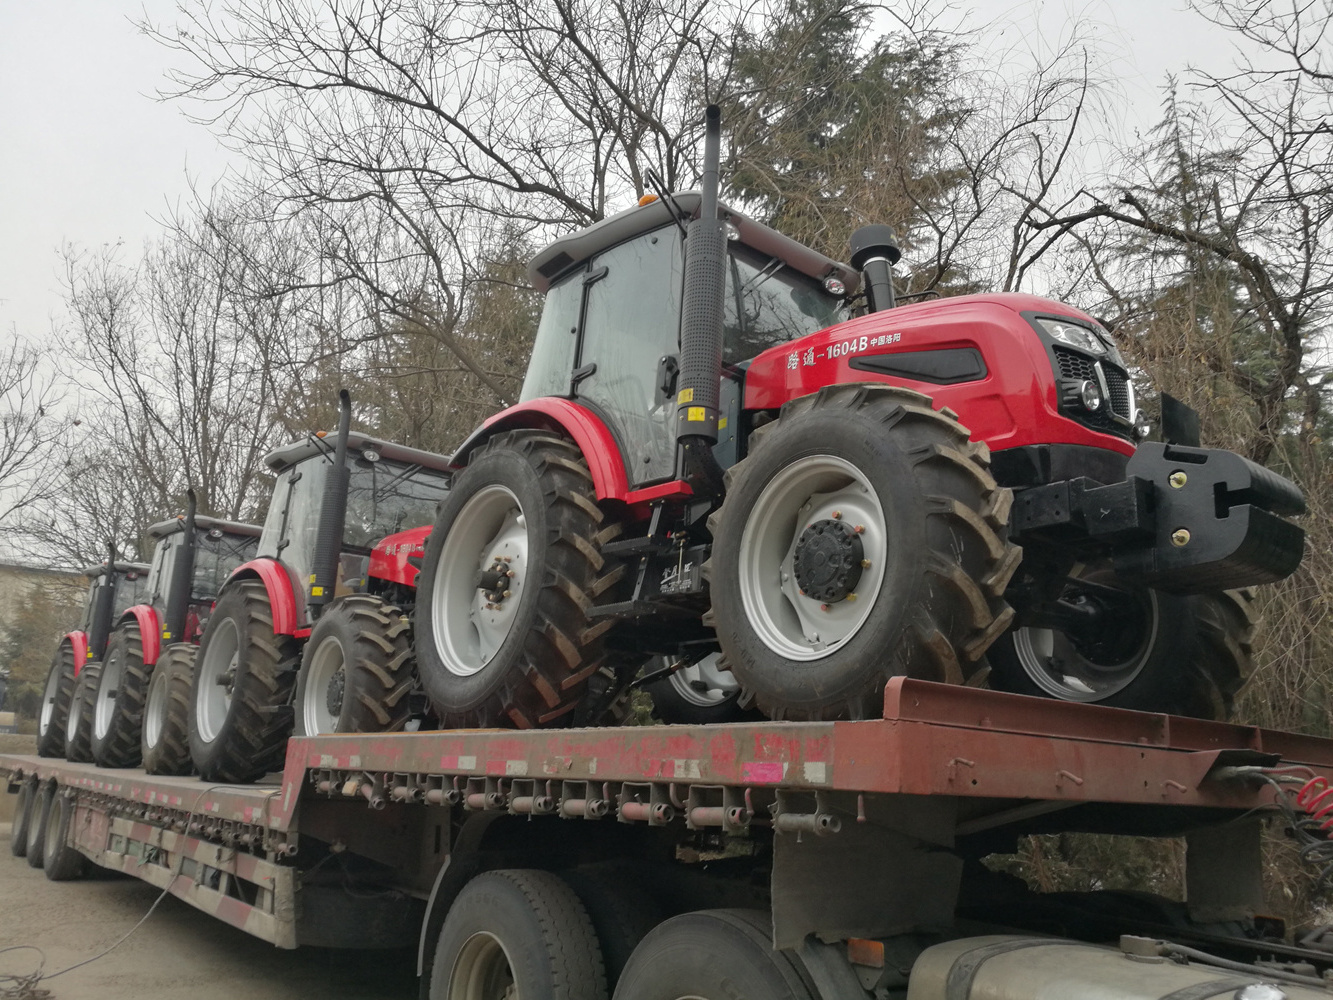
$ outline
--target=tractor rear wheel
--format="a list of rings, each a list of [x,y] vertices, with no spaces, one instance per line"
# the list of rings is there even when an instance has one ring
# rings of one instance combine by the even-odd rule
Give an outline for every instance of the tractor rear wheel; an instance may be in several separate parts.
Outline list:
[[[54,657],[45,683],[38,721],[38,754],[43,757],[57,758],[63,755],[65,746],[65,736],[76,680],[73,644],[65,638],[60,644]]]
[[[94,700],[100,683],[101,662],[86,662],[78,676],[71,701],[70,712],[66,727],[65,758],[71,762],[92,762],[91,742]]]
[[[142,730],[142,759],[145,772],[158,775],[187,775],[193,770],[189,749],[189,727],[191,689],[198,647],[189,643],[176,643],[167,647],[160,655],[150,679]]]
[[[143,639],[137,622],[125,622],[112,634],[103,658],[99,684],[93,696],[91,747],[92,757],[99,766],[116,768],[137,767],[141,761],[141,745],[143,713],[151,667],[145,665],[143,657]]]
[[[294,637],[275,634],[269,598],[263,582],[247,579],[225,589],[217,603],[200,644],[191,692],[189,740],[192,761],[201,778],[208,782],[247,783],[282,767],[292,724],[291,698],[299,663],[300,647]]]
[[[1225,720],[1252,665],[1253,620],[1250,613],[1251,591],[1241,591],[1189,596],[1169,594],[1119,581],[1108,564],[1079,567],[1059,594],[1059,605],[1091,610],[1086,624],[1067,628],[1027,626],[1015,627],[997,640],[988,654],[991,686],[999,690],[1139,710]]]
[[[589,623],[588,610],[611,579],[599,548],[619,527],[604,528],[587,462],[574,444],[550,433],[524,430],[496,435],[476,450],[442,502],[424,552],[416,614],[418,671],[430,701],[445,728],[508,725],[524,728],[568,722],[603,660],[601,637],[607,626]]]
[[[894,674],[964,684],[989,646],[1013,618],[1002,596],[1022,552],[1006,540],[1011,493],[991,478],[987,446],[969,441],[969,433],[951,412],[932,410],[929,397],[901,388],[842,384],[787,403],[776,421],[755,432],[748,457],[728,471],[725,501],[708,523],[715,543],[706,567],[713,605],[707,622],[715,627],[724,662],[769,717],[792,719],[866,718],[880,715],[885,681]]]
[[[388,732],[403,731],[411,715],[411,694],[415,680],[411,651],[410,624],[401,609],[368,595],[353,595],[342,598],[325,610],[305,643],[295,697],[295,735],[305,736],[323,733]]]

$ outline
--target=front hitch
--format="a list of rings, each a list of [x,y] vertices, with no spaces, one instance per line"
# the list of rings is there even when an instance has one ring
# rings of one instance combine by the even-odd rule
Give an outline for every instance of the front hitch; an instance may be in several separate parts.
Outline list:
[[[1109,553],[1119,576],[1173,593],[1212,592],[1276,581],[1290,575],[1302,561],[1305,531],[1284,518],[1305,512],[1305,501],[1298,487],[1285,478],[1232,452],[1150,442],[1142,444],[1128,463],[1125,481],[1107,486],[1083,477],[1020,490],[1015,499],[1010,535],[1021,544],[1044,542]]]

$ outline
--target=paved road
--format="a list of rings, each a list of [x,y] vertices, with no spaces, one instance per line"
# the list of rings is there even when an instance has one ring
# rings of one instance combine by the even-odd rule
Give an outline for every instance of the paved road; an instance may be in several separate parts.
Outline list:
[[[143,926],[107,957],[40,985],[52,991],[53,1000],[372,1000],[412,1000],[416,995],[413,949],[391,952],[362,952],[319,949],[277,950],[168,896]],[[131,877],[106,872],[81,881],[55,883],[9,852],[9,823],[0,823],[0,949],[14,945],[34,945],[43,949],[47,971],[63,969],[103,951],[134,926],[160,894],[158,889]],[[0,974],[30,973],[40,959],[35,951],[0,952]]]

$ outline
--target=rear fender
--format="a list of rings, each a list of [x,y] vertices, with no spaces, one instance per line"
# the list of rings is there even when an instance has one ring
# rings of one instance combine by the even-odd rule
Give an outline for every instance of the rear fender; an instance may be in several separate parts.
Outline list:
[[[156,663],[160,652],[161,636],[159,620],[155,609],[149,605],[136,605],[126,610],[116,624],[117,628],[131,620],[137,623],[141,637],[143,653],[143,663],[150,666]]]
[[[287,566],[274,559],[265,557],[252,560],[237,567],[229,577],[227,585],[247,579],[257,579],[264,584],[272,612],[274,633],[280,635],[295,635],[306,623],[304,600],[298,602],[296,594],[304,595],[304,589]]]

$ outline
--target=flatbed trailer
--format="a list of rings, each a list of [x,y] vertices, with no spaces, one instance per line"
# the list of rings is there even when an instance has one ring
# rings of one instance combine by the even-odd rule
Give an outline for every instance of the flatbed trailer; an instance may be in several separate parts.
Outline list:
[[[0,772],[25,800],[16,818],[57,878],[76,876],[83,860],[136,876],[276,946],[395,947],[417,940],[423,997],[503,997],[507,974],[523,997],[598,997],[620,977],[615,997],[761,996],[765,974],[795,997],[908,997],[912,1000],[1079,996],[1085,976],[1102,997],[1229,997],[1249,984],[1278,981],[1288,997],[1326,995],[1318,983],[1333,954],[1291,944],[1263,917],[1259,827],[1265,816],[1281,816],[1273,776],[1333,779],[1333,740],[1204,721],[1044,700],[899,678],[886,688],[883,718],[863,721],[512,731],[486,730],[326,736],[290,740],[284,770],[266,783],[233,787],[21,755],[0,755]],[[1048,901],[979,864],[987,854],[1011,852],[1025,833],[1080,831],[1187,838],[1185,903],[1122,894],[1063,894]],[[541,953],[540,928],[468,929],[481,890],[504,893],[516,886],[539,913],[566,912],[562,935],[595,933],[597,966],[525,987],[522,953]],[[697,958],[732,986],[671,985],[660,969],[681,967],[682,943],[706,931],[722,955]],[[1235,967],[1180,960],[1181,947],[1212,953]],[[546,957],[559,966],[561,949],[547,940]]]

